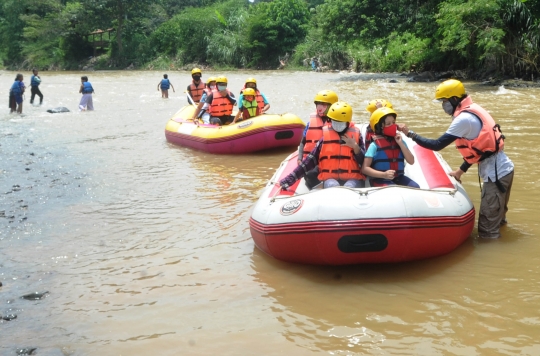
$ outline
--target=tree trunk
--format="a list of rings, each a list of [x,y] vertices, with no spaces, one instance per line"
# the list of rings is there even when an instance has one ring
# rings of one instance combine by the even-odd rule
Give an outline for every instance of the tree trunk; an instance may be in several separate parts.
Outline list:
[[[123,50],[122,37],[124,21],[125,16],[124,12],[123,1],[121,0],[117,0],[118,15],[117,20],[118,18],[118,24],[116,32],[116,37],[118,49],[118,56],[120,64],[123,64]]]

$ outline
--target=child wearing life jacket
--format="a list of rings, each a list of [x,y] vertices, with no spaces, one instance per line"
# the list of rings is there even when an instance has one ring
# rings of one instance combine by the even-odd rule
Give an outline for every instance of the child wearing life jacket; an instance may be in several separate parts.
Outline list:
[[[366,111],[368,111],[370,115],[374,113],[373,112],[379,108],[383,107],[387,107],[393,109],[393,105],[388,101],[384,99],[375,99],[371,101],[370,101],[366,107]],[[366,149],[367,150],[372,140],[372,138],[375,134],[369,125],[366,129],[365,139]]]
[[[31,84],[30,82],[31,88],[31,93],[30,104],[33,104],[36,94],[40,99],[40,106],[43,102],[43,95],[40,90],[39,86],[41,83],[41,79],[39,75],[38,74],[38,70],[36,69],[32,69],[33,74],[31,77]]]
[[[243,90],[243,100],[239,103],[238,112],[235,117],[232,123],[238,122],[239,121],[246,120],[253,117],[261,115],[261,110],[259,107],[255,97],[256,93],[253,88],[247,88]]]
[[[174,89],[173,90],[174,93],[175,91],[174,87],[168,78],[168,75],[164,73],[163,78],[158,84],[157,89],[158,91],[161,90],[162,96],[162,98],[168,98],[168,89],[170,88]]]
[[[16,112],[20,114],[22,113],[23,97],[24,92],[26,87],[23,82],[23,74],[17,74],[15,80],[10,89],[9,96],[9,101],[10,113]]]
[[[418,184],[404,175],[404,163],[414,164],[414,157],[403,140],[400,132],[397,132],[397,126],[395,122],[398,114],[392,109],[388,107],[382,107],[375,110],[372,114],[370,120],[370,126],[375,134],[372,138],[372,142],[366,152],[362,172],[366,175],[371,177],[370,182],[371,186],[376,186],[399,185],[419,188]]]
[[[82,76],[81,79],[81,84],[79,92],[83,95],[79,104],[79,111],[84,111],[88,110],[90,111],[94,110],[93,104],[92,95],[94,92],[94,90],[91,84],[88,80],[88,76]]]

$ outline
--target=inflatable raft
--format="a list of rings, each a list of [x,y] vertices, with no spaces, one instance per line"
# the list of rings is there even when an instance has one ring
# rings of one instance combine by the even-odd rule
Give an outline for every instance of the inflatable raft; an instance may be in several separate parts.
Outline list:
[[[400,262],[424,259],[450,253],[469,237],[474,226],[475,214],[474,206],[462,186],[448,174],[451,170],[440,154],[423,148],[405,136],[406,143],[415,157],[415,165],[406,165],[405,174],[420,184],[420,189],[399,186],[369,187],[355,189],[340,187],[308,190],[302,178],[288,191],[281,191],[279,181],[288,175],[297,165],[297,152],[293,153],[285,159],[261,194],[250,219],[251,235],[257,247],[277,259],[290,262],[329,265]],[[365,124],[361,130],[365,132]]]
[[[212,153],[229,154],[239,154],[286,146],[297,146],[301,139],[305,124],[299,117],[289,113],[280,115],[266,114],[234,124],[222,126],[208,125],[199,121],[198,125],[191,120],[195,106],[186,106],[179,110],[168,122],[165,129],[166,140],[177,145],[188,147]]]

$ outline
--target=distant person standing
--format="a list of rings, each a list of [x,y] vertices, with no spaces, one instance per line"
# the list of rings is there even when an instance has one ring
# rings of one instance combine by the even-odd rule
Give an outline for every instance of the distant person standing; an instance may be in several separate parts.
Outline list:
[[[38,69],[34,69],[32,70],[33,74],[31,77],[31,84],[30,82],[31,88],[31,95],[30,104],[33,104],[35,96],[39,96],[40,100],[40,105],[42,104],[43,100],[43,95],[40,90],[39,86],[41,83],[41,79],[39,75],[38,74]]]
[[[81,79],[81,84],[80,88],[79,93],[82,93],[82,97],[80,102],[79,105],[79,111],[93,111],[94,109],[93,104],[92,95],[94,92],[94,90],[91,84],[88,80],[88,76],[82,76]]]
[[[168,89],[170,88],[174,89],[173,90],[174,93],[175,91],[174,87],[168,78],[168,75],[164,73],[163,78],[157,87],[158,91],[161,90],[162,94],[162,98],[168,98]]]
[[[15,80],[10,89],[9,97],[9,101],[10,113],[16,112],[22,114],[23,96],[25,90],[25,86],[23,82],[23,75],[19,73],[16,76]]]

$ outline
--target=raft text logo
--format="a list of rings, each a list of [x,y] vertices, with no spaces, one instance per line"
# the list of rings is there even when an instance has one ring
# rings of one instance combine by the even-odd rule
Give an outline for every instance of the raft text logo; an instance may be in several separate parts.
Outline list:
[[[291,215],[297,212],[302,207],[303,203],[303,199],[296,199],[291,201],[284,204],[281,208],[280,213],[283,215]]]
[[[253,124],[253,121],[249,120],[251,121],[247,121],[242,123],[238,125],[238,128],[241,129],[248,127]]]

